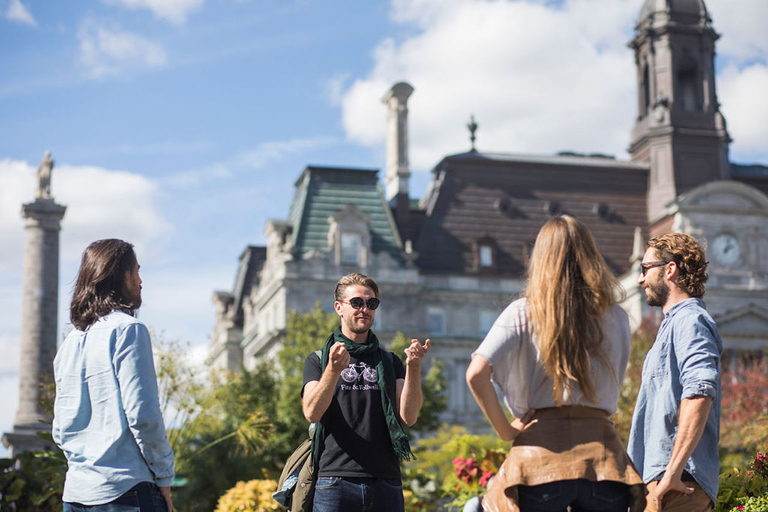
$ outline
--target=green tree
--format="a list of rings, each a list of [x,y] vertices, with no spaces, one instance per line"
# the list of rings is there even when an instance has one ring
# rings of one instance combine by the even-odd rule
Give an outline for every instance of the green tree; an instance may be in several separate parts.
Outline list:
[[[242,479],[262,478],[265,473],[279,473],[278,463],[272,456],[267,441],[271,426],[268,419],[274,415],[275,403],[275,377],[271,365],[265,364],[251,371],[243,370],[240,374],[209,373],[203,376],[187,361],[188,346],[175,341],[166,341],[161,334],[154,336],[155,354],[160,400],[168,431],[168,437],[174,452],[177,478],[174,490],[174,504],[178,510],[208,512],[214,509],[218,498]]]
[[[278,427],[272,438],[272,443],[277,449],[278,455],[285,459],[301,441],[307,438],[309,424],[303,415],[301,403],[301,390],[303,386],[303,370],[306,357],[314,351],[322,349],[331,332],[339,325],[339,317],[334,313],[325,313],[319,300],[310,312],[303,314],[293,311],[289,312],[286,321],[286,333],[277,357],[277,363],[279,367],[279,380],[277,384],[278,399],[274,419]]]
[[[433,357],[429,368],[422,381],[423,404],[417,422],[410,430],[422,433],[431,433],[437,430],[441,424],[440,415],[447,408],[447,397],[446,393],[447,383],[444,373],[444,366],[442,361]],[[404,360],[404,350],[410,345],[411,339],[402,333],[398,331],[387,348]]]

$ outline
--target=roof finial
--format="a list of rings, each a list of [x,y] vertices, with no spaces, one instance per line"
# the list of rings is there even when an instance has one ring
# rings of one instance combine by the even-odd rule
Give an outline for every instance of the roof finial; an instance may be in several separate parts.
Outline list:
[[[476,152],[475,144],[476,136],[475,134],[477,130],[478,126],[474,119],[472,114],[470,122],[466,125],[470,132],[471,152]]]

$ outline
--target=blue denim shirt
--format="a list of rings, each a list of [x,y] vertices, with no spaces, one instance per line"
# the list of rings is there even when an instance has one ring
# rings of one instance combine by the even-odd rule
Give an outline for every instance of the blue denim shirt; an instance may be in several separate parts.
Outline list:
[[[167,438],[158,398],[158,390],[149,333],[146,327],[131,316],[121,312],[113,312],[99,320],[86,331],[73,330],[60,347],[54,361],[56,392],[52,432],[54,440],[62,449],[68,461],[63,500],[88,505],[104,504],[114,500],[140,482],[154,482],[159,486],[169,486],[174,476],[174,456]]]
[[[671,457],[678,424],[678,416],[681,400],[698,396],[711,397],[712,402],[704,431],[685,468],[714,502],[718,492],[719,458],[718,450],[721,391],[720,361],[723,345],[714,321],[708,313],[702,300],[693,298],[677,303],[665,315],[653,346],[648,353],[643,366],[642,382],[634,412],[628,447],[629,455],[646,483],[660,478]]]

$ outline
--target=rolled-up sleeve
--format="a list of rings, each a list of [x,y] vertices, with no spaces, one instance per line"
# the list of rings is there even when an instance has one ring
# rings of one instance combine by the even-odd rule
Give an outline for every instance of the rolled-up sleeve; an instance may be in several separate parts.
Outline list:
[[[159,402],[157,382],[149,333],[144,324],[132,323],[118,334],[114,362],[120,389],[122,404],[130,430],[142,455],[155,477],[156,484],[162,487],[169,486],[175,474],[173,452],[167,437]]]
[[[687,318],[681,329],[676,334],[676,338],[681,343],[675,343],[675,350],[679,367],[682,390],[681,399],[687,399],[699,396],[709,397],[714,399],[717,395],[720,387],[719,366],[721,349],[718,345],[719,338],[714,330],[714,326],[709,326],[707,320],[700,315],[692,315]]]

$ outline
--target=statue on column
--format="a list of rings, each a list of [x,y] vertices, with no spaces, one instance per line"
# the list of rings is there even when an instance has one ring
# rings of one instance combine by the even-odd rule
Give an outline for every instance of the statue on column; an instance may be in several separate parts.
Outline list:
[[[51,179],[52,169],[54,165],[54,162],[50,155],[50,151],[46,151],[43,159],[41,162],[37,172],[37,183],[36,198],[47,199],[52,199],[51,190]]]

